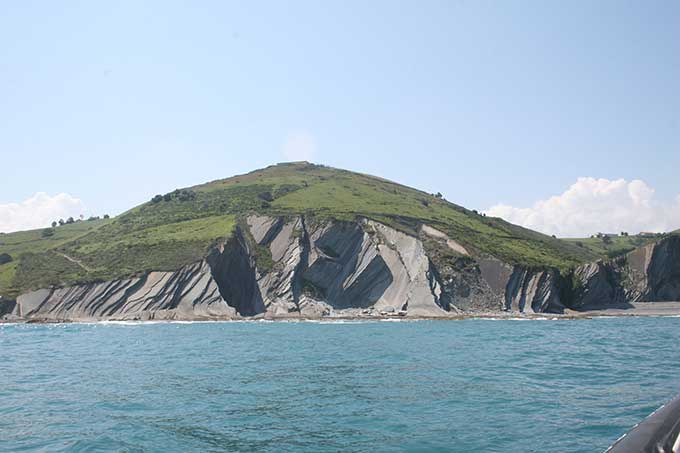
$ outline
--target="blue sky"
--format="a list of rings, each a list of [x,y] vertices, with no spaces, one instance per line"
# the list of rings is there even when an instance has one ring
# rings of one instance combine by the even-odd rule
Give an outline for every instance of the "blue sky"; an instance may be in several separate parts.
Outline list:
[[[533,208],[538,201],[562,195],[582,177],[629,182],[639,179],[655,191],[648,201],[670,218],[663,226],[642,225],[638,228],[667,228],[674,220],[680,163],[680,2],[671,1],[495,1],[456,1],[134,2],[5,2],[0,5],[0,148],[2,167],[0,207],[15,206],[44,191],[50,197],[63,192],[79,199],[86,214],[118,213],[161,192],[259,168],[280,161],[308,157],[315,162],[379,175],[432,192],[441,191],[447,199],[470,208],[485,209],[501,204],[514,209]],[[519,223],[532,223],[506,209],[506,217]],[[24,225],[16,219],[6,222],[5,230]],[[626,229],[628,220],[602,227]],[[18,218],[15,208],[4,213]]]

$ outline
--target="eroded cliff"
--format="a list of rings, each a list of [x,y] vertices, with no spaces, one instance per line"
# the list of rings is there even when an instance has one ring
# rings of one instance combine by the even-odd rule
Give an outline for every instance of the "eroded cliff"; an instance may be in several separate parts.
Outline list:
[[[491,256],[467,248],[442,232],[424,224],[419,225],[416,234],[408,234],[376,221],[360,218],[354,221],[325,220],[302,216],[279,217],[252,215],[243,220],[229,240],[214,249],[202,260],[172,272],[150,272],[124,279],[57,288],[45,288],[23,294],[14,301],[0,300],[0,316],[10,319],[91,321],[100,320],[173,320],[233,319],[247,317],[280,318],[292,317],[365,316],[447,317],[462,313],[505,311],[562,313],[565,308],[584,310],[614,306],[625,307],[628,301],[680,300],[680,238],[672,236],[613,261],[591,263],[578,268],[568,275],[561,275],[557,269],[514,266]]]

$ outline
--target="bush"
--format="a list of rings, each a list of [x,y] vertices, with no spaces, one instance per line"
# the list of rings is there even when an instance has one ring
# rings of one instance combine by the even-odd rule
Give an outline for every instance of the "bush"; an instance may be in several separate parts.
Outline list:
[[[13,260],[12,256],[6,253],[0,253],[0,265],[2,265],[13,261]]]
[[[181,201],[190,201],[195,199],[196,197],[196,193],[192,191],[187,189],[184,189],[180,191],[176,191],[176,197]]]
[[[159,194],[156,194],[151,200],[151,202],[155,204],[160,202],[163,201],[163,196]],[[107,218],[106,215],[105,218]]]
[[[51,224],[52,228],[54,228],[59,224],[55,221],[53,221]]]
[[[267,202],[272,202],[274,199],[271,193],[272,192],[263,192],[258,194],[258,197],[263,200]]]
[[[46,228],[41,231],[41,237],[44,238],[50,237],[54,235],[54,229],[50,228]]]

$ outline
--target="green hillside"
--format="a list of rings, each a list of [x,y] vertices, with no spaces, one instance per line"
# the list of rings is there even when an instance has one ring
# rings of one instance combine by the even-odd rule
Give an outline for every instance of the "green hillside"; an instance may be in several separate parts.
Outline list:
[[[403,231],[413,233],[420,223],[426,223],[445,232],[472,251],[494,255],[510,263],[539,267],[550,266],[564,269],[597,258],[600,253],[595,248],[553,238],[462,208],[436,196],[375,177],[303,162],[272,166],[246,174],[204,184],[161,195],[111,220],[80,222],[55,228],[53,236],[44,237],[41,230],[0,235],[0,253],[12,255],[13,262],[0,265],[0,295],[13,296],[28,289],[54,285],[103,280],[131,275],[150,270],[172,270],[202,258],[211,247],[230,236],[236,224],[250,213],[292,216],[302,214],[319,218],[351,219],[366,217],[391,225]]]
[[[585,249],[603,258],[614,258],[623,255],[636,249],[637,248],[656,241],[660,239],[663,235],[619,235],[619,236],[604,238],[606,237],[574,238],[564,239],[569,242]]]

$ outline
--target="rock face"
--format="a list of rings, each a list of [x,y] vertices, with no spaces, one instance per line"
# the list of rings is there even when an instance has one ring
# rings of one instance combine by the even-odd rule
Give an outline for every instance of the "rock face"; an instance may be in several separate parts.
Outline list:
[[[10,299],[6,299],[0,296],[0,319],[4,316],[12,313],[13,312],[16,305],[15,301]]]
[[[630,302],[680,301],[680,235],[671,235],[657,242],[639,248],[622,257],[606,262],[589,263],[576,269],[574,276],[575,288],[569,306],[576,309],[593,309],[610,307],[625,308]]]
[[[597,262],[584,265],[576,269],[573,279],[577,282],[574,292],[572,300],[571,308],[587,310],[610,307],[627,307],[625,291],[621,285],[622,277],[617,265],[614,263]]]
[[[506,310],[524,312],[562,312],[564,308],[587,309],[626,305],[626,300],[680,300],[680,238],[672,237],[638,250],[619,260],[583,265],[566,278],[554,269],[534,269],[510,265],[490,256],[479,256],[443,233],[426,225],[420,225],[417,235],[409,235],[372,220],[335,221],[301,217],[284,218],[249,216],[228,241],[213,250],[201,261],[171,272],[151,272],[125,279],[60,288],[39,289],[19,296],[16,301],[0,300],[0,317],[33,320],[173,320],[232,319],[246,317],[280,318],[291,317],[316,318],[327,316],[388,316],[447,317],[457,313]]]
[[[639,300],[641,301],[680,300],[680,236],[671,236],[653,245],[651,252],[651,256],[644,270],[643,289],[640,293]]]
[[[210,267],[207,262],[203,261],[174,272],[151,272],[141,277],[62,288],[42,289],[19,296],[13,311],[14,316],[27,319],[88,321],[112,319],[127,320],[151,320],[200,319],[235,316],[235,310],[224,302],[215,281],[212,277]]]
[[[259,247],[266,247],[274,264],[269,272],[260,274],[257,278],[267,312],[276,315],[295,313],[306,315],[356,309],[388,313],[404,312],[409,315],[424,316],[445,316],[451,307],[441,302],[442,290],[432,271],[430,262],[419,240],[376,222],[365,220],[358,222],[316,222],[309,224],[301,217],[288,220],[250,217],[248,221],[252,236]]]
[[[540,312],[561,313],[565,308],[560,298],[558,285],[559,277],[559,273],[554,270],[533,270],[520,267],[515,267],[507,283],[505,295],[505,309],[508,310]]]

